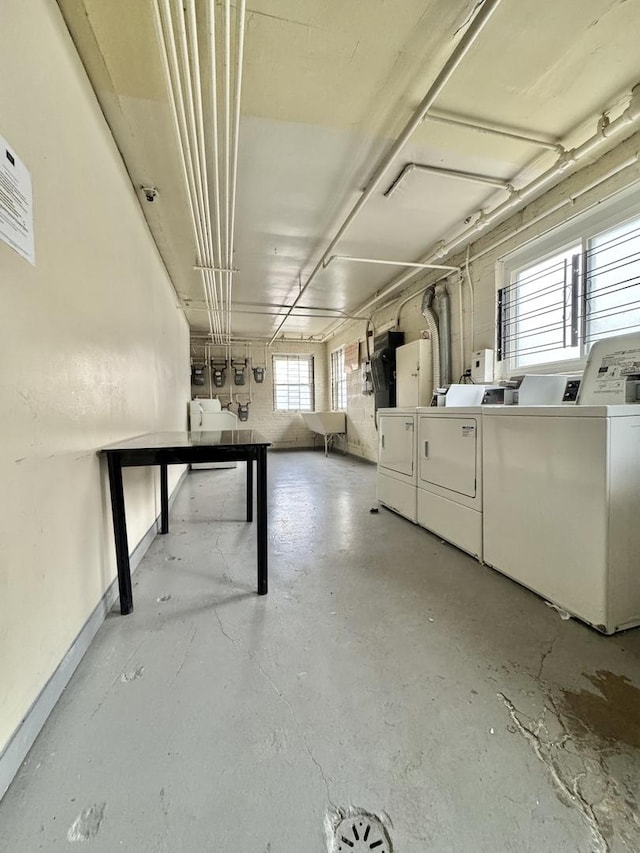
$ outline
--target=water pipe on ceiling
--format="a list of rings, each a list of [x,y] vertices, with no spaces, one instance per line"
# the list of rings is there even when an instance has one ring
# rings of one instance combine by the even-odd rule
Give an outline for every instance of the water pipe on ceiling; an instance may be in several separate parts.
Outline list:
[[[205,302],[208,308],[211,339],[217,343],[229,342],[231,333],[230,318],[237,173],[246,0],[239,0],[236,11],[236,64],[232,69],[231,26],[231,2],[224,0],[224,101],[225,117],[223,146],[218,138],[220,133],[216,52],[215,0],[209,0],[206,9],[207,32],[209,37],[212,133],[208,134],[205,122],[203,75],[198,38],[198,18],[195,0],[175,0],[173,13],[169,0],[154,0],[155,19],[171,110],[177,134],[198,257],[197,267],[202,274]],[[221,199],[220,160],[222,146],[224,159],[224,199]],[[215,230],[211,211],[211,194],[215,195]],[[209,178],[208,161],[214,162],[214,181]],[[213,156],[209,157],[208,138],[213,145]],[[233,103],[231,93],[232,74],[234,79]]]
[[[485,120],[470,119],[442,111],[430,110],[425,120],[461,127],[480,133],[499,136],[561,153],[565,150],[561,144],[532,134],[525,134]]]
[[[592,154],[614,136],[638,121],[640,117],[640,83],[630,91],[628,106],[616,120],[607,123],[600,120],[595,134],[578,147],[561,155],[554,165],[528,184],[512,192],[508,200],[489,211],[482,210],[475,214],[475,221],[456,235],[441,241],[424,255],[421,260],[426,263],[436,260],[445,259],[457,248],[472,242],[478,233],[524,205],[534,194],[539,192],[554,179]],[[416,274],[411,271],[401,275],[387,287],[354,310],[355,315],[361,315],[377,303],[389,296],[409,281]],[[343,326],[342,321],[323,335],[323,341],[335,334]],[[638,160],[638,155],[635,155],[612,172],[620,171]],[[530,227],[533,219],[498,242],[503,242],[518,231]],[[564,199],[556,205],[556,210],[568,203],[569,199]],[[552,211],[545,211],[538,219],[546,217]],[[602,182],[603,178],[596,181],[590,188]],[[483,254],[491,249],[483,250]]]
[[[420,262],[409,262],[394,260],[358,257],[341,255],[332,255],[329,259],[323,262],[323,267],[326,268],[335,260],[351,262],[399,266],[422,269],[433,269],[453,271],[458,269],[458,267]],[[295,304],[291,306],[292,309],[296,307]]]
[[[438,175],[464,181],[479,183],[492,186],[503,189],[510,189],[510,183],[505,179],[459,170],[422,164],[413,162],[409,162],[403,168],[400,173],[384,193],[385,197],[389,198],[408,175],[415,171]]]
[[[160,47],[160,55],[168,93],[171,112],[179,144],[180,159],[187,192],[187,197],[192,225],[198,253],[201,258],[206,259],[206,242],[204,238],[203,226],[196,188],[195,169],[191,148],[188,141],[189,137],[182,85],[180,81],[180,74],[176,43],[171,12],[168,0],[154,0],[154,19]],[[209,323],[211,338],[215,337],[218,327],[212,302],[211,286],[208,277],[203,275],[203,289],[205,300],[209,309]]]
[[[484,0],[459,41],[454,48],[419,105],[374,172],[367,186],[337,231],[323,254],[297,295],[294,305],[298,302],[315,277],[324,267],[324,262],[376,190],[387,170],[404,148],[463,59],[502,0]],[[270,343],[274,342],[287,319],[286,316],[272,335]]]

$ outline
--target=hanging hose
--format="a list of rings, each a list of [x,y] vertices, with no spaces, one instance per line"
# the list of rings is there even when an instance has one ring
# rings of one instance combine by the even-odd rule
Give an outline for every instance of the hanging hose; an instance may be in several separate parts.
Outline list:
[[[433,394],[441,386],[440,379],[440,358],[439,351],[440,345],[439,340],[438,321],[431,307],[434,299],[434,290],[431,288],[424,292],[422,303],[422,314],[425,320],[430,335],[431,341],[433,376]]]

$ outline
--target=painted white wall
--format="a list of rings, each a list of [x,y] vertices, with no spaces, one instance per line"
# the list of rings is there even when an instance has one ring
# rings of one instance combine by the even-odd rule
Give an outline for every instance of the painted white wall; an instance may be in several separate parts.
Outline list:
[[[585,167],[489,232],[470,246],[470,272],[475,294],[475,309],[472,316],[469,291],[466,282],[461,289],[456,273],[448,282],[451,304],[452,334],[452,380],[457,381],[464,368],[469,367],[471,349],[495,349],[496,333],[496,267],[501,258],[585,210],[638,182],[640,178],[640,166],[637,160],[618,171],[621,166],[640,155],[640,132],[636,134],[596,161]],[[377,460],[377,432],[375,427],[373,398],[362,396],[359,372],[347,375],[348,402],[347,407],[347,426],[350,452],[373,461]],[[416,340],[426,325],[421,314],[422,291],[433,278],[416,277],[415,282],[398,293],[398,298],[374,314],[375,332],[394,327],[398,303],[412,293],[417,295],[402,308],[399,328],[405,335],[405,343]],[[327,361],[333,350],[357,340],[365,342],[365,322],[345,323],[327,343]],[[461,360],[459,308],[461,297],[463,314],[464,365]],[[453,256],[443,262],[461,266],[465,264],[465,252]]]
[[[54,0],[3,0],[0,35],[0,131],[31,171],[34,193],[36,266],[32,266],[4,243],[0,243],[0,282],[3,304],[0,314],[0,406],[2,411],[0,543],[0,753],[116,575],[107,480],[96,449],[124,437],[161,429],[185,429],[189,393],[188,330],[128,177]],[[130,545],[132,551],[159,513],[155,473],[147,469],[124,472]],[[181,472],[171,469],[171,488]]]
[[[251,386],[233,386],[233,371],[228,367],[226,386],[221,389],[213,388],[213,396],[219,395],[223,406],[229,401],[230,383],[233,397],[245,403],[251,395],[248,423],[241,425],[256,430],[273,443],[274,448],[314,447],[313,435],[306,427],[298,412],[275,412],[273,402],[273,374],[272,359],[274,354],[311,355],[314,360],[315,409],[320,411],[329,409],[326,349],[325,344],[294,341],[278,341],[266,350],[266,372],[264,382],[259,384],[251,380]],[[255,365],[265,365],[265,350],[262,344],[253,344],[249,353]],[[209,397],[208,375],[205,375],[206,386],[191,386],[192,397]],[[196,358],[202,358],[204,351],[203,344],[194,341],[190,350]],[[243,357],[244,351],[242,344],[234,348],[234,355],[239,358]],[[237,406],[233,403],[232,411],[237,412]]]

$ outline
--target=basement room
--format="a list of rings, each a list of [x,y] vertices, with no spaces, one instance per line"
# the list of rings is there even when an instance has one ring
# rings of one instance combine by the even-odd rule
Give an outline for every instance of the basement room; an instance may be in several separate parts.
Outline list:
[[[3,0],[0,28],[0,388],[3,422],[0,576],[0,852],[31,853],[79,849],[99,853],[508,853],[627,853],[640,845],[640,0]]]

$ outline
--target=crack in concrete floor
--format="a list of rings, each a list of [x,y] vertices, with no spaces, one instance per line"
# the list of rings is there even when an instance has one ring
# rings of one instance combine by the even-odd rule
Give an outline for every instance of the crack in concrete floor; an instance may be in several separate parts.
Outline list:
[[[579,789],[579,774],[571,780],[567,780],[561,767],[551,756],[550,751],[555,748],[562,748],[563,744],[556,741],[543,741],[540,735],[544,727],[544,714],[537,722],[535,728],[530,728],[521,721],[519,715],[522,714],[508,697],[499,692],[497,695],[506,707],[517,730],[527,741],[532,746],[535,756],[548,768],[552,780],[561,795],[561,799],[575,806],[585,821],[590,832],[592,841],[591,848],[592,853],[610,853],[610,847],[603,834],[591,804],[587,802]]]
[[[270,676],[252,652],[247,652],[247,657],[251,661],[274,691],[278,696],[287,709],[292,719],[300,737],[303,746],[308,756],[320,773],[326,792],[329,804],[335,809],[335,806],[330,793],[329,780],[322,766],[313,753],[309,745],[305,734],[301,726],[294,709],[290,702]],[[234,646],[241,648],[240,643],[226,631],[220,618],[217,608],[213,608],[222,633]]]

